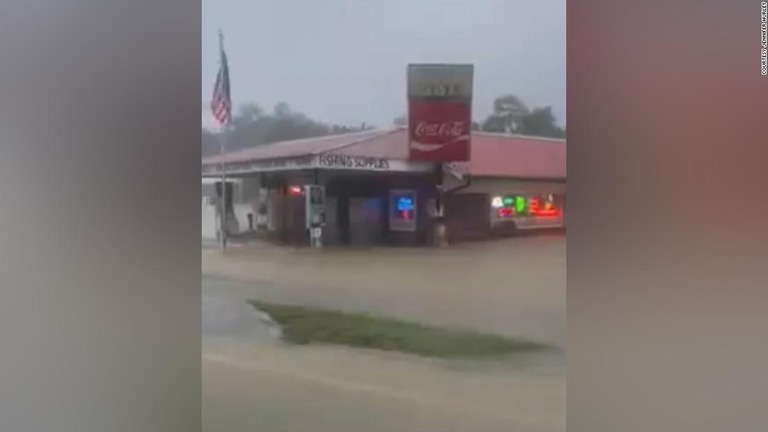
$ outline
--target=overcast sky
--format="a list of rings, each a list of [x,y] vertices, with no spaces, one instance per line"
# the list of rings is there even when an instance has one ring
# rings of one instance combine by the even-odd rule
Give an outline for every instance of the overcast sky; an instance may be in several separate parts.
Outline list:
[[[551,105],[560,125],[566,121],[566,0],[202,0],[202,90],[204,107],[208,104],[217,69],[218,47],[217,32],[220,27],[225,33],[225,46],[229,59],[233,103],[255,102],[268,110],[281,101],[317,120],[349,125],[367,123],[382,127],[391,125],[392,119],[406,112],[405,75],[407,63],[432,62],[442,63],[467,62],[475,64],[473,116],[480,120],[491,112],[493,98],[501,94],[514,93],[530,106]],[[211,124],[209,110],[203,111],[203,125]]]

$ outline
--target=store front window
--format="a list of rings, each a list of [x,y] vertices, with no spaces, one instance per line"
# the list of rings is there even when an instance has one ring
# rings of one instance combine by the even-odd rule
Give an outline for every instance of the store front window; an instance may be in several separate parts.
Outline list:
[[[562,207],[563,197],[555,194],[533,195],[515,195],[495,196],[491,197],[491,206],[493,219],[497,220],[514,220],[522,218],[547,219],[559,219],[562,215]]]
[[[502,223],[506,221],[513,221],[519,228],[540,226],[562,225],[564,196],[555,194],[517,194],[515,195],[501,195],[491,197],[491,217],[493,223]]]

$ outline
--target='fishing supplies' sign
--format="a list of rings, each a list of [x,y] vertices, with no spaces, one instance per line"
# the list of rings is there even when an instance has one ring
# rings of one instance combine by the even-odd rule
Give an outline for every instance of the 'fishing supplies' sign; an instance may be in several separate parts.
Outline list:
[[[473,65],[425,64],[413,64],[408,66],[409,142],[410,160],[437,162],[468,161],[470,157],[471,131],[471,116],[473,85]]]

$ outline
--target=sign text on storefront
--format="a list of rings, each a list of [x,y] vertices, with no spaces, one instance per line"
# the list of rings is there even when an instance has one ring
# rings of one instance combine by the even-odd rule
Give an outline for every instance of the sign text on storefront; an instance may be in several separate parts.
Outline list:
[[[320,167],[335,168],[360,169],[375,170],[389,170],[390,166],[389,160],[385,158],[365,157],[361,157],[342,155],[320,155],[318,159],[318,164]]]

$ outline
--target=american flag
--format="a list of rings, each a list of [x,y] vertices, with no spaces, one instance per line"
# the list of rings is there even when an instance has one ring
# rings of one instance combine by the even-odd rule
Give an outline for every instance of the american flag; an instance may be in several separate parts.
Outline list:
[[[231,119],[231,113],[232,107],[230,95],[230,88],[229,73],[226,55],[223,48],[223,44],[220,44],[220,66],[215,83],[211,103],[211,108],[213,115],[220,124],[228,124]]]

